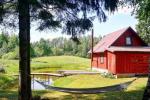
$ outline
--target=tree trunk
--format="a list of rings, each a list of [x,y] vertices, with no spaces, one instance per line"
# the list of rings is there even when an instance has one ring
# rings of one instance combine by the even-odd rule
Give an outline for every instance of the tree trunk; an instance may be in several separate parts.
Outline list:
[[[29,0],[18,0],[18,4],[19,18],[19,47],[20,45],[19,52],[20,56],[19,61],[20,80],[19,97],[18,99],[21,100],[31,100],[32,94],[31,89],[31,85],[30,68],[30,19],[29,4]]]
[[[144,92],[142,100],[150,100],[150,57],[149,60],[149,67],[148,71],[149,69],[148,74],[148,78],[147,85]]]

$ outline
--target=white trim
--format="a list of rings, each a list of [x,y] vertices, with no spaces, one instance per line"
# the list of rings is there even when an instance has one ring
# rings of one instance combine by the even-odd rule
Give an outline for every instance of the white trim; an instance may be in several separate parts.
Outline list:
[[[108,73],[108,70],[106,69],[104,69],[93,67],[92,68],[93,71],[97,71],[101,73]]]

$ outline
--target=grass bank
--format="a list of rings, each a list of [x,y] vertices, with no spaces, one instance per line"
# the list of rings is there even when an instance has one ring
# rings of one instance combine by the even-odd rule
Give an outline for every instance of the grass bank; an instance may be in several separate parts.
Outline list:
[[[113,85],[126,82],[133,80],[135,78],[121,78],[115,79],[109,78],[105,78],[100,75],[72,75],[74,76],[69,76],[57,79],[56,81],[55,79],[54,86],[58,87],[73,88],[88,88],[103,87]]]
[[[31,71],[34,72],[55,72],[59,70],[86,70],[90,69],[90,59],[83,58],[79,57],[71,56],[51,56],[47,57],[43,57],[33,58],[31,61]],[[7,74],[14,74],[18,73],[19,69],[19,61],[17,60],[8,60],[0,59],[0,65],[3,65],[5,69]]]

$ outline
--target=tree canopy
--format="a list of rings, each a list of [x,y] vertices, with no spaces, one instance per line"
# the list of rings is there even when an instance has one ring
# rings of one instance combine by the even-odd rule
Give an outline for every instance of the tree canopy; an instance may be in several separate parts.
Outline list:
[[[150,0],[138,0],[137,3],[137,8],[135,12],[136,16],[136,17],[138,20],[138,25],[137,23],[136,28],[139,34],[143,39],[144,40],[146,41],[144,42],[150,43]]]
[[[89,35],[87,36],[83,36],[79,38],[80,42],[80,44],[78,44],[75,42],[69,39],[62,37],[55,38],[51,40],[49,40],[43,39],[43,38],[38,41],[31,43],[30,50],[30,57],[34,57],[49,56],[69,55],[71,55],[83,57],[89,57],[88,51],[90,50],[91,46],[91,36]],[[19,43],[18,35],[12,34],[8,35],[8,34],[1,33],[3,34],[0,34],[0,40],[1,38],[0,45],[0,58],[5,59],[19,59]],[[100,42],[101,36],[99,37],[94,37],[94,46],[99,40]]]
[[[30,14],[31,22],[37,23],[38,27],[36,27],[40,30],[44,30],[46,29],[51,30],[55,30],[58,28],[62,28],[62,32],[72,36],[72,39],[76,40],[79,35],[80,34],[84,34],[85,32],[85,30],[90,30],[93,25],[92,22],[95,17],[99,17],[98,18],[100,22],[105,21],[106,21],[107,18],[105,12],[106,11],[112,12],[116,10],[118,5],[119,0],[29,0],[30,8]],[[1,25],[8,27],[15,28],[19,27],[18,26],[18,24],[17,24],[19,20],[15,18],[18,18],[18,1],[16,0],[1,0],[0,3],[0,19]]]

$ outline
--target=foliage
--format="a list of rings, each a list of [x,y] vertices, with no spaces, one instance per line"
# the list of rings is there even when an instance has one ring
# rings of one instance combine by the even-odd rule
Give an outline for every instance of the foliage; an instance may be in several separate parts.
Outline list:
[[[14,34],[10,35],[3,33],[1,34],[0,35],[0,40],[1,38],[0,43],[0,59],[3,55],[3,58],[7,58],[14,59],[12,58],[16,59],[20,56],[18,54],[19,52],[19,47],[18,49],[19,41],[18,43],[19,39],[18,41],[18,36]]]
[[[139,32],[140,35],[146,43],[147,42],[150,46],[150,0],[136,0],[137,4],[136,12],[136,16],[139,22],[138,23],[136,27],[138,32]],[[148,75],[148,78],[147,85],[144,92],[142,100],[146,100],[150,99],[150,86],[149,88],[150,84],[150,80],[149,82],[150,78],[150,75]]]
[[[116,77],[111,73],[101,73],[102,76],[106,78],[109,78],[114,79]]]
[[[26,4],[30,5],[30,15],[31,23],[34,22],[39,23],[38,25],[38,29],[40,30],[44,30],[46,29],[51,30],[55,30],[58,28],[62,28],[62,32],[66,34],[71,35],[73,40],[77,41],[80,34],[84,34],[86,30],[87,31],[90,30],[93,25],[92,21],[97,17],[98,18],[100,22],[105,22],[107,18],[105,11],[112,12],[116,11],[119,3],[120,4],[118,0],[112,0],[114,1],[108,0],[62,0],[55,0],[51,1],[43,0],[39,1],[37,0],[33,0],[29,2],[24,2],[24,4]],[[18,20],[16,19],[18,15],[19,11],[18,11],[18,7],[20,7],[17,3],[21,1],[13,0],[2,0],[0,3],[0,22],[2,26],[14,28],[18,27],[18,23],[20,20],[21,19]],[[19,10],[21,10],[22,12],[21,7]]]
[[[30,56],[33,57],[51,56],[66,55],[71,55],[83,57],[89,57],[88,52],[90,50],[91,46],[91,36],[84,36],[79,38],[80,42],[80,44],[78,44],[69,39],[61,37],[55,38],[51,40],[48,40],[42,39],[39,41],[32,43],[31,42],[30,51]],[[7,36],[3,42],[2,40],[0,45],[3,45],[0,48],[0,57],[4,59],[18,59],[19,57],[19,49],[18,45],[19,45],[18,41],[18,36],[13,34],[11,35],[7,35]],[[94,37],[94,44],[96,44],[99,40],[100,42],[101,37],[97,38],[98,37]],[[0,34],[0,36],[5,36],[4,34]],[[7,42],[5,41],[6,39],[7,41]]]
[[[9,60],[13,59],[11,60],[15,59],[18,59],[19,58],[18,53],[17,51],[19,50],[16,51],[7,53],[2,56],[2,59],[11,59]]]
[[[139,34],[143,39],[143,41],[144,39],[146,43],[150,43],[150,16],[149,18],[150,14],[150,1],[148,0],[138,0],[137,3],[137,7],[135,12],[136,16],[137,20],[138,18],[138,23],[136,27],[137,30]]]
[[[0,85],[1,83],[0,88],[1,89],[5,87],[7,86],[4,84],[8,84],[14,80],[14,78],[13,77],[5,76],[1,74],[0,75]]]

